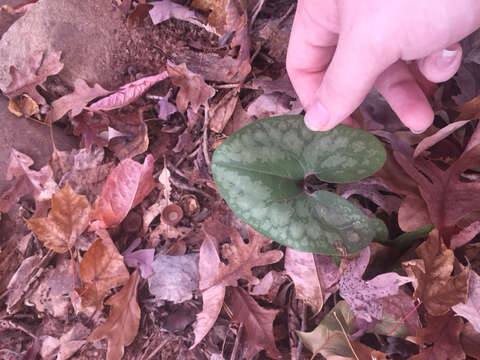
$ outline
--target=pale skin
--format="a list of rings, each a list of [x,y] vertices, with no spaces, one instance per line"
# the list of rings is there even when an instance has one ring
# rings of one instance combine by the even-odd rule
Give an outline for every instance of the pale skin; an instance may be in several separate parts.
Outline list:
[[[461,65],[462,49],[458,42],[480,27],[480,0],[299,0],[290,39],[287,57],[287,70],[293,85],[306,111],[305,122],[310,129],[317,131],[328,130],[343,122],[347,124],[351,121],[349,117],[364,99],[373,86],[381,93],[405,125],[414,133],[422,133],[432,124],[434,115],[427,99],[408,68],[406,61],[416,61],[420,72],[431,82],[443,82],[452,77]]]

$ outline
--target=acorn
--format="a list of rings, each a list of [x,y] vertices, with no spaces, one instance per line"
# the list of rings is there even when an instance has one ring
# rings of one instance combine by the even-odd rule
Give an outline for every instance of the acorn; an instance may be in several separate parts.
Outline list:
[[[161,216],[161,220],[168,225],[172,226],[176,226],[178,223],[183,217],[183,211],[181,207],[175,204],[171,204],[167,206],[166,206],[162,212]]]

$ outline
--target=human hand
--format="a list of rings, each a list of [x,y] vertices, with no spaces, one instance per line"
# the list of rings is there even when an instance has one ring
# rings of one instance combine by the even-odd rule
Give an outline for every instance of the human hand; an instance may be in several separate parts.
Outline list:
[[[306,110],[305,124],[313,130],[322,131],[331,129],[341,122],[349,120],[349,115],[359,106],[373,86],[381,93],[405,125],[414,133],[422,133],[432,124],[434,115],[428,101],[404,61],[416,60],[420,72],[431,82],[446,81],[455,74],[461,63],[462,50],[458,42],[480,27],[480,0],[403,0],[399,1],[369,0],[299,0],[290,39],[287,57],[287,71],[300,99]]]

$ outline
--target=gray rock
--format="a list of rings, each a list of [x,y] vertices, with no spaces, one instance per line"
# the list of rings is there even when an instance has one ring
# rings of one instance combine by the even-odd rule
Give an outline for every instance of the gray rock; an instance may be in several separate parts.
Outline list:
[[[122,84],[123,71],[118,69],[125,67],[129,57],[125,55],[125,45],[128,41],[129,35],[125,25],[122,13],[112,5],[112,0],[41,0],[32,7],[5,32],[0,41],[0,88],[5,88],[11,81],[9,70],[11,65],[19,68],[31,54],[37,51],[62,51],[62,60],[65,65],[59,76],[66,84],[71,86],[76,78],[82,78],[91,84],[98,83],[106,88],[113,89]]]

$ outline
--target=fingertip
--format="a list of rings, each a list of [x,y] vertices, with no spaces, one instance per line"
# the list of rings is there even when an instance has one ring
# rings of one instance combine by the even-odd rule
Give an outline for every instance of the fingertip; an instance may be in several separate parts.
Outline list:
[[[453,77],[458,70],[460,66],[462,58],[462,48],[460,44],[456,43],[445,49],[436,52],[424,58],[417,61],[418,68],[423,75],[429,80],[433,82],[438,83],[446,81]]]

